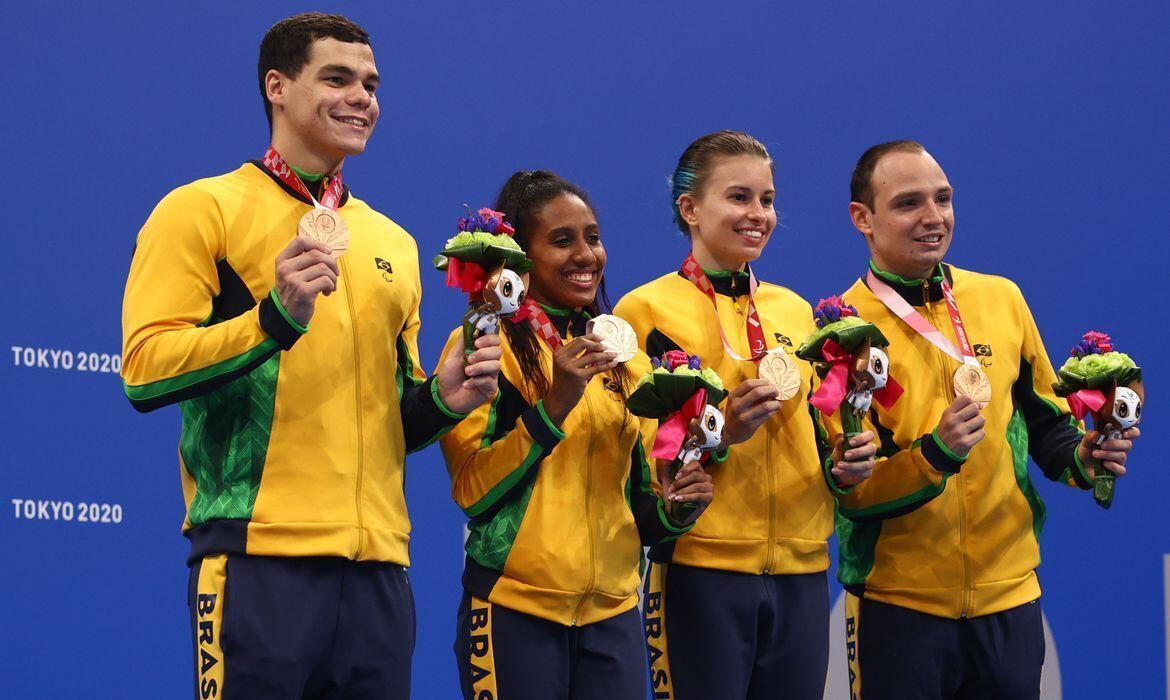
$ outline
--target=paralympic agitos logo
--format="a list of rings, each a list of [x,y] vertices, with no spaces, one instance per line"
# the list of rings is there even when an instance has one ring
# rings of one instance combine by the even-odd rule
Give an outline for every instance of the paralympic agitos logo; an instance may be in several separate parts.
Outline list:
[[[393,271],[391,263],[388,261],[376,256],[374,260],[377,267],[381,271],[381,275],[384,281],[389,282],[393,281],[392,274],[393,276]]]

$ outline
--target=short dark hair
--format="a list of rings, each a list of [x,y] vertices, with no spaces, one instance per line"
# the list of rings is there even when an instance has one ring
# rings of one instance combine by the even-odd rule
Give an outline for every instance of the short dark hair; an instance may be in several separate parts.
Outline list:
[[[882,157],[891,152],[920,153],[925,153],[926,149],[921,143],[911,140],[896,140],[871,146],[862,154],[855,167],[852,174],[850,188],[851,201],[864,204],[872,210],[874,206],[874,190],[872,180],[872,176],[876,166]]]
[[[755,138],[743,132],[728,130],[724,130],[700,136],[686,148],[680,157],[675,170],[669,180],[671,188],[673,216],[676,224],[684,235],[690,235],[689,225],[683,220],[678,205],[678,198],[685,194],[698,194],[701,190],[711,165],[716,158],[722,156],[754,155],[765,159],[771,169],[773,161],[765,146]]]
[[[299,14],[285,19],[272,26],[265,34],[260,45],[258,65],[259,86],[270,130],[272,126],[272,105],[267,96],[266,87],[266,76],[270,70],[276,70],[290,77],[296,78],[308,60],[310,44],[320,39],[331,38],[344,42],[370,44],[369,35],[364,29],[342,15],[312,12]]]

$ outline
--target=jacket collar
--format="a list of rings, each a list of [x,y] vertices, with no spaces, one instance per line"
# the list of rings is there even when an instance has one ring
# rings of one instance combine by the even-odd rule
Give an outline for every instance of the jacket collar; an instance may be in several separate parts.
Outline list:
[[[950,266],[944,263],[940,263],[933,274],[928,279],[906,279],[894,273],[880,270],[871,259],[869,263],[870,270],[899,294],[905,301],[914,306],[922,306],[928,302],[935,302],[943,300],[942,283],[945,278],[948,284],[953,284],[953,278]],[[866,277],[862,277],[862,282],[868,286]]]
[[[734,298],[748,294],[750,282],[750,267],[746,265],[743,271],[728,271],[703,269],[717,294]],[[684,276],[680,269],[678,275]]]
[[[313,202],[305,198],[298,192],[287,185],[278,177],[264,166],[262,161],[258,160],[249,160],[248,162],[256,167],[276,183],[285,192],[296,199],[306,204],[312,205]],[[349,186],[343,183],[343,192],[338,206],[339,208],[345,205],[349,199],[350,191]],[[315,183],[306,182],[306,185],[312,189],[320,187],[320,180]]]
[[[565,309],[540,303],[541,308],[545,311],[554,327],[562,338],[579,337],[586,333],[586,324],[592,317],[586,309]]]

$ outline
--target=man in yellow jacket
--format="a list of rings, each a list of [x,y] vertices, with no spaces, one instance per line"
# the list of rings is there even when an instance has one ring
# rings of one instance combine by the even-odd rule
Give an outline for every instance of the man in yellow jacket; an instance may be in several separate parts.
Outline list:
[[[874,403],[867,420],[880,439],[879,460],[871,478],[838,497],[839,577],[848,592],[847,635],[852,697],[903,699],[968,697],[1037,698],[1044,650],[1036,570],[1045,509],[1026,469],[1030,455],[1048,478],[1088,489],[1098,469],[1121,475],[1137,429],[1097,446],[1095,430],[1085,434],[1060,398],[1053,394],[1054,372],[1033,318],[1017,286],[1007,279],[960,269],[942,262],[954,232],[953,190],[938,162],[917,142],[899,141],[873,146],[861,156],[852,176],[850,214],[871,252],[870,268],[842,297],[867,321],[874,323],[888,339],[889,373],[905,388],[905,397],[887,410]]]
[[[500,353],[498,336],[482,337],[465,367],[462,351],[448,353],[434,378],[419,370],[417,343],[421,291],[416,243],[403,229],[352,195],[340,176],[344,157],[361,153],[378,117],[378,75],[366,32],[342,16],[308,13],[275,24],[260,43],[259,80],[271,129],[271,144],[264,156],[227,174],[190,183],[166,195],[139,233],[123,304],[125,393],[142,412],[178,402],[182,413],[180,469],[187,510],[183,533],[191,540],[189,597],[196,659],[197,698],[299,698],[324,692],[349,697],[408,698],[415,625],[413,599],[407,575],[409,527],[403,490],[404,455],[432,442],[496,392]]]

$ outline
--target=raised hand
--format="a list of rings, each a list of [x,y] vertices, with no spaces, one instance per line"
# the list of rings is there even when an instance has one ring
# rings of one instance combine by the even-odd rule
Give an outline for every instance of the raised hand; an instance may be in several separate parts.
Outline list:
[[[668,461],[663,460],[659,476],[663,489],[664,499],[669,503],[694,504],[693,510],[686,511],[682,518],[676,518],[675,513],[679,511],[673,508],[668,511],[678,524],[685,525],[695,520],[710,504],[713,499],[714,491],[713,479],[702,467],[699,461],[688,462],[671,478]]]
[[[874,435],[872,431],[865,431],[854,436],[846,449],[844,434],[838,434],[834,441],[834,448],[832,454],[833,465],[830,470],[838,483],[843,486],[855,485],[870,477],[874,468],[877,445],[874,441]]]
[[[544,409],[550,420],[558,426],[562,425],[567,416],[580,400],[588,382],[594,375],[610,370],[617,365],[616,354],[605,350],[598,337],[592,333],[572,339],[555,351],[552,356],[553,372],[551,387],[543,400]]]
[[[781,403],[778,399],[779,391],[769,382],[762,379],[751,379],[739,384],[729,395],[724,413],[725,421],[722,447],[737,444],[748,440],[770,415],[781,408]]]
[[[985,421],[978,403],[970,396],[959,396],[945,409],[937,427],[938,436],[948,449],[960,458],[966,458],[972,448],[985,438]]]
[[[484,334],[475,341],[475,351],[469,355],[464,355],[464,348],[461,343],[453,344],[442,360],[436,379],[440,398],[451,412],[466,413],[491,399],[497,393],[501,354],[501,341],[498,334]]]
[[[338,263],[329,255],[330,249],[325,245],[299,233],[277,256],[275,262],[276,292],[281,304],[292,319],[302,326],[307,326],[314,312],[317,294],[328,295],[335,291],[339,272]]]

